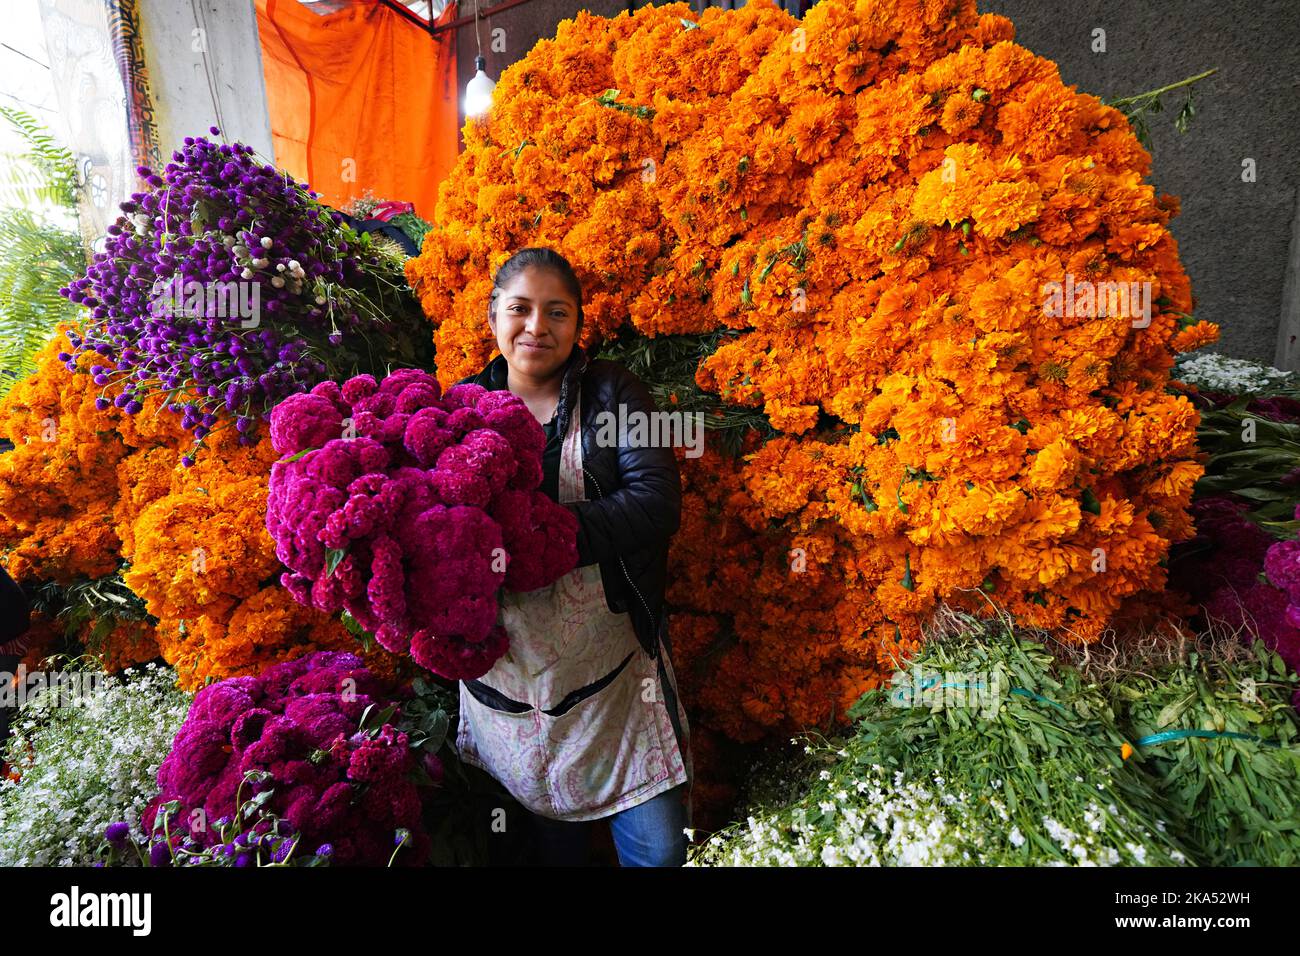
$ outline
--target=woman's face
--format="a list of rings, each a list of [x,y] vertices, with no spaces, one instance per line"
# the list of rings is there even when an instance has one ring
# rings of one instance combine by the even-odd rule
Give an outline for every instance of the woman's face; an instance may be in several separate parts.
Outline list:
[[[497,341],[497,345],[509,366],[519,373],[537,379],[545,379],[556,373],[568,358],[577,337],[577,304],[565,288],[559,276],[551,270],[528,267],[519,273],[500,290],[495,309],[489,320]]]

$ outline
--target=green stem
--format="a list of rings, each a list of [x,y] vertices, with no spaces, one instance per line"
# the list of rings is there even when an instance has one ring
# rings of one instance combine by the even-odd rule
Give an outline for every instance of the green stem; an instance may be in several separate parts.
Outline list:
[[[391,867],[397,854],[407,841],[409,834],[408,836],[404,836],[402,840],[395,849],[388,863],[388,867]]]
[[[1118,108],[1124,105],[1130,105],[1144,99],[1157,97],[1165,93],[1200,81],[1218,72],[1218,68],[1214,68],[1200,74],[1157,89],[1114,100],[1108,101],[1107,105]]]

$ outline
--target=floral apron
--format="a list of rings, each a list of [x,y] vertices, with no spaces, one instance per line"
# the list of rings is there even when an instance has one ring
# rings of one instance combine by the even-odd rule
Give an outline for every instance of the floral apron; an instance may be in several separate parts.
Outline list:
[[[461,759],[487,771],[530,811],[555,820],[582,821],[606,817],[639,804],[682,783],[687,783],[687,827],[693,827],[693,774],[687,718],[676,688],[676,679],[660,638],[655,661],[639,643],[629,614],[608,610],[598,563],[577,568],[549,586],[523,593],[501,592],[498,619],[510,637],[509,649],[477,683],[478,693],[491,695],[491,707],[460,681],[460,713],[456,743]],[[579,392],[562,450],[559,477],[559,502],[585,501]],[[664,691],[665,679],[670,682],[683,739],[678,740]]]

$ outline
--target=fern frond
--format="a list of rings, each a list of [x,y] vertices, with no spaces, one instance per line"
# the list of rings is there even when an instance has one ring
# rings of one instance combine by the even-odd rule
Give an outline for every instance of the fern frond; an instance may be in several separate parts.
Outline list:
[[[6,157],[10,190],[35,189],[43,200],[69,208],[75,208],[77,197],[76,159],[72,152],[60,145],[50,133],[30,114],[12,107],[0,106],[0,113],[27,143],[27,153]],[[34,169],[36,177],[19,172],[24,162]],[[20,200],[16,204],[26,204]]]
[[[77,233],[45,222],[26,209],[0,210],[0,395],[33,370],[32,357],[49,339],[60,322],[75,321],[81,312],[78,306],[57,293],[59,289],[84,273],[85,263],[80,238]]]

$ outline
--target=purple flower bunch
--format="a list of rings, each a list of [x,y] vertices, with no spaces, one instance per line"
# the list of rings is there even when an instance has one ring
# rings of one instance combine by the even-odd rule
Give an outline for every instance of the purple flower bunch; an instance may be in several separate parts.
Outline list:
[[[1276,422],[1291,423],[1300,422],[1300,401],[1283,395],[1269,395],[1251,399],[1245,406],[1245,411]],[[1217,408],[1224,408],[1239,400],[1242,396],[1228,392],[1203,390],[1199,393]]]
[[[1300,670],[1300,540],[1279,541],[1246,516],[1252,503],[1231,496],[1221,495],[1195,499],[1190,509],[1198,532],[1192,540],[1179,545],[1171,566],[1170,584],[1191,596],[1201,607],[1206,618],[1260,638],[1294,670]],[[1296,507],[1295,516],[1300,519],[1300,505]]]
[[[429,838],[422,825],[422,807],[414,776],[419,758],[410,748],[408,736],[385,720],[377,726],[361,730],[363,719],[392,705],[396,694],[355,655],[341,652],[318,652],[271,667],[259,676],[234,677],[205,686],[194,698],[188,715],[158,773],[159,792],[141,817],[145,832],[155,832],[160,812],[169,816],[162,853],[172,844],[192,852],[228,843],[234,855],[250,849],[249,841],[263,838],[257,826],[226,841],[229,822],[238,807],[270,790],[269,798],[258,804],[296,836],[307,853],[327,843],[334,864],[387,866],[394,855],[394,833],[406,834],[406,842],[395,863],[421,866],[429,856]],[[282,837],[271,831],[264,839]]]
[[[1285,597],[1285,601],[1274,599],[1274,605],[1282,605],[1280,612],[1275,612],[1276,622],[1272,628],[1276,639],[1270,644],[1294,671],[1300,672],[1300,539],[1293,538],[1272,544],[1264,556],[1264,575],[1275,590]],[[1293,514],[1300,521],[1300,503]]]
[[[161,806],[154,822],[152,837],[135,839],[127,822],[120,821],[107,826],[96,867],[131,865],[137,862],[151,867],[174,866],[211,866],[241,868],[256,866],[328,866],[333,854],[333,847],[326,843],[311,855],[301,835],[289,829],[274,814],[258,805],[257,797],[242,801],[245,813],[217,820],[220,841],[206,845],[183,832],[172,823],[180,811],[179,801],[171,801]]]
[[[124,215],[108,228],[106,251],[96,255],[86,274],[60,290],[65,297],[90,309],[83,330],[68,332],[72,350],[59,356],[75,372],[79,353],[92,352],[103,358],[90,372],[105,391],[96,404],[102,409],[114,404],[131,415],[143,409],[146,396],[159,393],[199,442],[220,422],[233,421],[242,443],[252,444],[258,422],[283,396],[300,392],[322,379],[370,367],[370,355],[389,362],[411,348],[403,322],[404,278],[399,264],[373,254],[369,236],[361,237],[314,197],[318,195],[272,166],[256,163],[251,147],[188,136],[161,176],[139,167],[151,188],[120,205]],[[412,298],[404,314],[418,321]]]
[[[401,369],[379,382],[369,375],[356,376],[342,385],[328,381],[280,403],[271,414],[271,442],[283,458],[271,467],[266,521],[279,558],[289,570],[280,579],[298,601],[330,613],[345,610],[391,652],[408,653],[418,665],[453,680],[483,675],[508,648],[508,636],[497,623],[499,587],[525,592],[550,584],[577,566],[577,517],[540,491],[545,435],[524,402],[505,389],[492,391],[468,382],[442,392],[437,379],[421,370]]]

